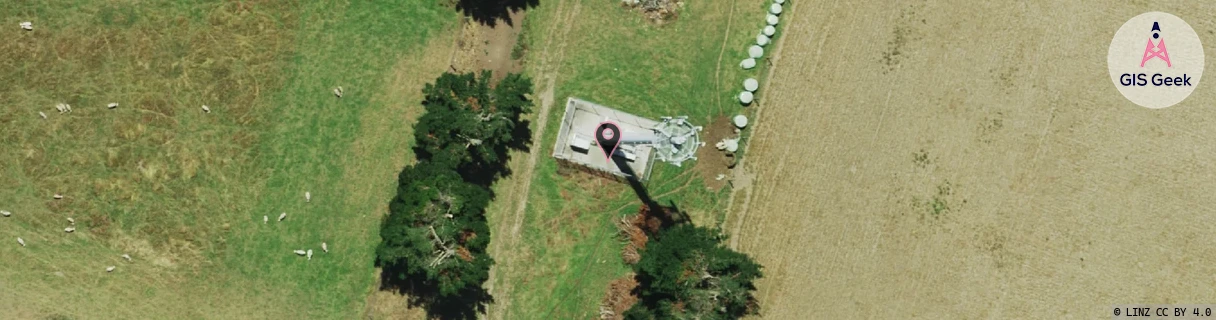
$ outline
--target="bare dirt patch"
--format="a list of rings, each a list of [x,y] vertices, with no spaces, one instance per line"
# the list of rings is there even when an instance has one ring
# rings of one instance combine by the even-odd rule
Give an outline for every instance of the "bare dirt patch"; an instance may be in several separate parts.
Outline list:
[[[622,0],[622,6],[637,11],[653,23],[661,25],[671,22],[678,18],[678,10],[684,6],[683,1],[677,0]]]
[[[493,72],[492,82],[496,82],[508,73],[519,73],[522,69],[522,62],[512,57],[512,52],[515,48],[520,35],[523,20],[526,15],[522,10],[509,13],[511,24],[503,20],[492,25],[479,23],[472,19],[466,19],[462,24],[460,37],[456,43],[457,48],[452,61],[452,69],[461,72],[478,72],[482,70],[489,70]]]
[[[763,317],[775,319],[812,318],[898,318],[913,315],[924,318],[1097,318],[1109,316],[1109,305],[1123,303],[1169,303],[1211,300],[1211,275],[1216,273],[1216,238],[1204,235],[1214,232],[1216,182],[1200,172],[1211,172],[1216,114],[1209,108],[1216,91],[1197,91],[1181,104],[1162,111],[1135,107],[1110,86],[1105,57],[1112,32],[1145,9],[1131,4],[1096,7],[1079,3],[1042,2],[966,3],[951,1],[923,1],[912,3],[793,2],[784,17],[786,54],[778,56],[747,153],[746,169],[756,174],[755,184],[744,193],[750,204],[731,214],[738,246],[766,268],[757,288]],[[1168,12],[1207,12],[1212,4],[1190,3],[1153,8]],[[1213,32],[1208,24],[1197,29]]]
[[[727,185],[729,181],[731,168],[736,158],[728,155],[725,151],[716,149],[713,145],[724,139],[734,139],[739,137],[735,131],[736,127],[731,122],[730,117],[722,116],[714,119],[704,128],[701,134],[702,141],[706,142],[706,146],[698,150],[695,168],[708,189],[717,190]],[[718,175],[722,175],[723,179],[718,179]]]

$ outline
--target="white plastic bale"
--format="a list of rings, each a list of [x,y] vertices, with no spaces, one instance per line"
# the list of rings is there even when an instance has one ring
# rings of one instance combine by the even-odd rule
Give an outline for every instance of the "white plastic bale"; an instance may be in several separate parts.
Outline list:
[[[776,29],[775,27],[770,25],[771,26],[766,26],[763,30],[763,34],[770,37],[774,35],[776,31]]]
[[[756,38],[756,44],[760,46],[766,46],[770,41],[769,37],[764,34],[758,34]]]
[[[770,13],[774,14],[775,15],[780,15],[782,12],[783,7],[779,4],[773,3],[770,7]]]
[[[750,57],[756,59],[761,58],[763,55],[764,51],[762,47],[753,45],[755,46],[750,47],[748,52]]]
[[[725,150],[729,152],[736,152],[738,149],[738,140],[736,139],[732,139],[730,140],[726,140],[725,143],[726,146]]]
[[[774,0],[774,3],[777,4],[782,4],[786,1],[784,0]]]
[[[733,119],[735,126],[739,128],[743,128],[747,126],[748,122],[748,118],[746,116],[742,115],[736,115]]]
[[[740,63],[740,67],[744,69],[751,69],[755,67],[756,65],[756,60],[752,58],[749,58],[744,60]]]
[[[771,14],[768,14],[766,20],[767,24],[770,25],[777,25],[779,22],[779,17],[775,15]]]
[[[739,98],[740,102],[745,105],[750,105],[754,98],[753,93],[745,91],[740,93]]]
[[[757,90],[759,84],[757,80],[753,78],[749,78],[744,80],[743,85],[745,90],[749,92],[753,92]]]

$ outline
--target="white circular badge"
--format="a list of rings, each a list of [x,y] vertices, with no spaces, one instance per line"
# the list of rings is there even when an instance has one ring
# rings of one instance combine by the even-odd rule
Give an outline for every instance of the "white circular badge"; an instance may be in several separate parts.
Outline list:
[[[1162,12],[1147,12],[1131,18],[1114,35],[1108,51],[1108,68],[1112,80],[1122,95],[1137,105],[1154,109],[1166,108],[1182,101],[1190,95],[1198,84],[1204,68],[1204,54],[1201,42],[1197,34],[1186,22],[1174,15]]]

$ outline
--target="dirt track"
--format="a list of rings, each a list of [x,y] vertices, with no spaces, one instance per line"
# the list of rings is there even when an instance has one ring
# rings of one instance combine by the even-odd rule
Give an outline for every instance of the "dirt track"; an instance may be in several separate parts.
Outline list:
[[[1108,318],[1111,305],[1130,303],[1216,303],[1216,205],[1212,139],[1216,138],[1213,80],[1202,81],[1187,101],[1163,110],[1150,110],[1126,102],[1108,78],[1105,58],[1112,34],[1129,18],[1150,10],[1168,11],[1188,21],[1201,37],[1211,62],[1216,28],[1203,14],[1212,7],[1159,7],[1106,4],[1099,6],[1076,3],[990,4],[962,1],[902,1],[898,3],[843,1],[796,1],[785,15],[784,49],[760,102],[761,111],[744,166],[757,177],[744,212],[733,212],[727,230],[738,228],[738,247],[766,266],[758,292],[764,317],[773,319],[898,318]]]

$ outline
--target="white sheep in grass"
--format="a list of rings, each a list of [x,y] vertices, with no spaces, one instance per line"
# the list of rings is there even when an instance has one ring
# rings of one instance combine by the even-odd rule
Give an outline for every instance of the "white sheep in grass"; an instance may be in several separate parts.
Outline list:
[[[117,103],[109,103],[107,106],[108,109],[114,109],[118,107],[120,105]]]
[[[202,110],[206,113],[210,113],[211,111],[211,109],[206,105],[202,105]]]
[[[70,113],[72,110],[70,105],[65,103],[60,103],[56,105],[56,109],[61,113]]]
[[[308,253],[304,250],[294,250],[293,252],[298,255],[303,256],[307,254]]]
[[[27,31],[32,31],[33,29],[32,22],[27,21],[25,22],[20,22],[20,24],[19,24],[21,28]]]
[[[73,218],[69,217],[65,219],[68,221],[69,221],[69,223],[74,225],[75,224],[75,220]]]
[[[64,197],[64,196],[60,194],[57,193],[53,195],[53,198],[57,200],[65,198]]]
[[[311,196],[310,192],[306,191],[304,197],[305,195],[306,203],[311,201]]]
[[[125,253],[121,255],[122,258],[129,262],[133,261],[132,260],[131,256],[128,254]]]
[[[339,98],[341,98],[342,97],[344,92],[342,87],[340,86],[339,86],[334,89],[333,90],[334,95]]]
[[[39,116],[43,119],[47,119],[48,118],[46,114],[40,111],[39,113],[38,111]]]
[[[27,246],[26,245],[25,241],[22,238],[18,237],[17,238],[17,242],[23,247]]]
[[[280,214],[277,221],[283,221],[287,216],[288,215],[284,212]]]
[[[268,221],[268,217],[269,216],[265,215],[263,217],[263,222],[265,225]]]
[[[68,227],[64,229],[65,232],[70,233],[74,232],[77,229],[73,227]]]
[[[327,243],[323,242],[321,243],[321,247],[323,251],[323,252],[328,253],[328,248]]]
[[[0,210],[0,215],[7,217],[11,216],[12,213],[8,211]]]
[[[110,266],[106,268],[106,272],[113,272],[116,268],[116,266]]]
[[[313,255],[313,251],[312,249],[308,249],[306,253],[308,261],[309,259],[310,261]]]

